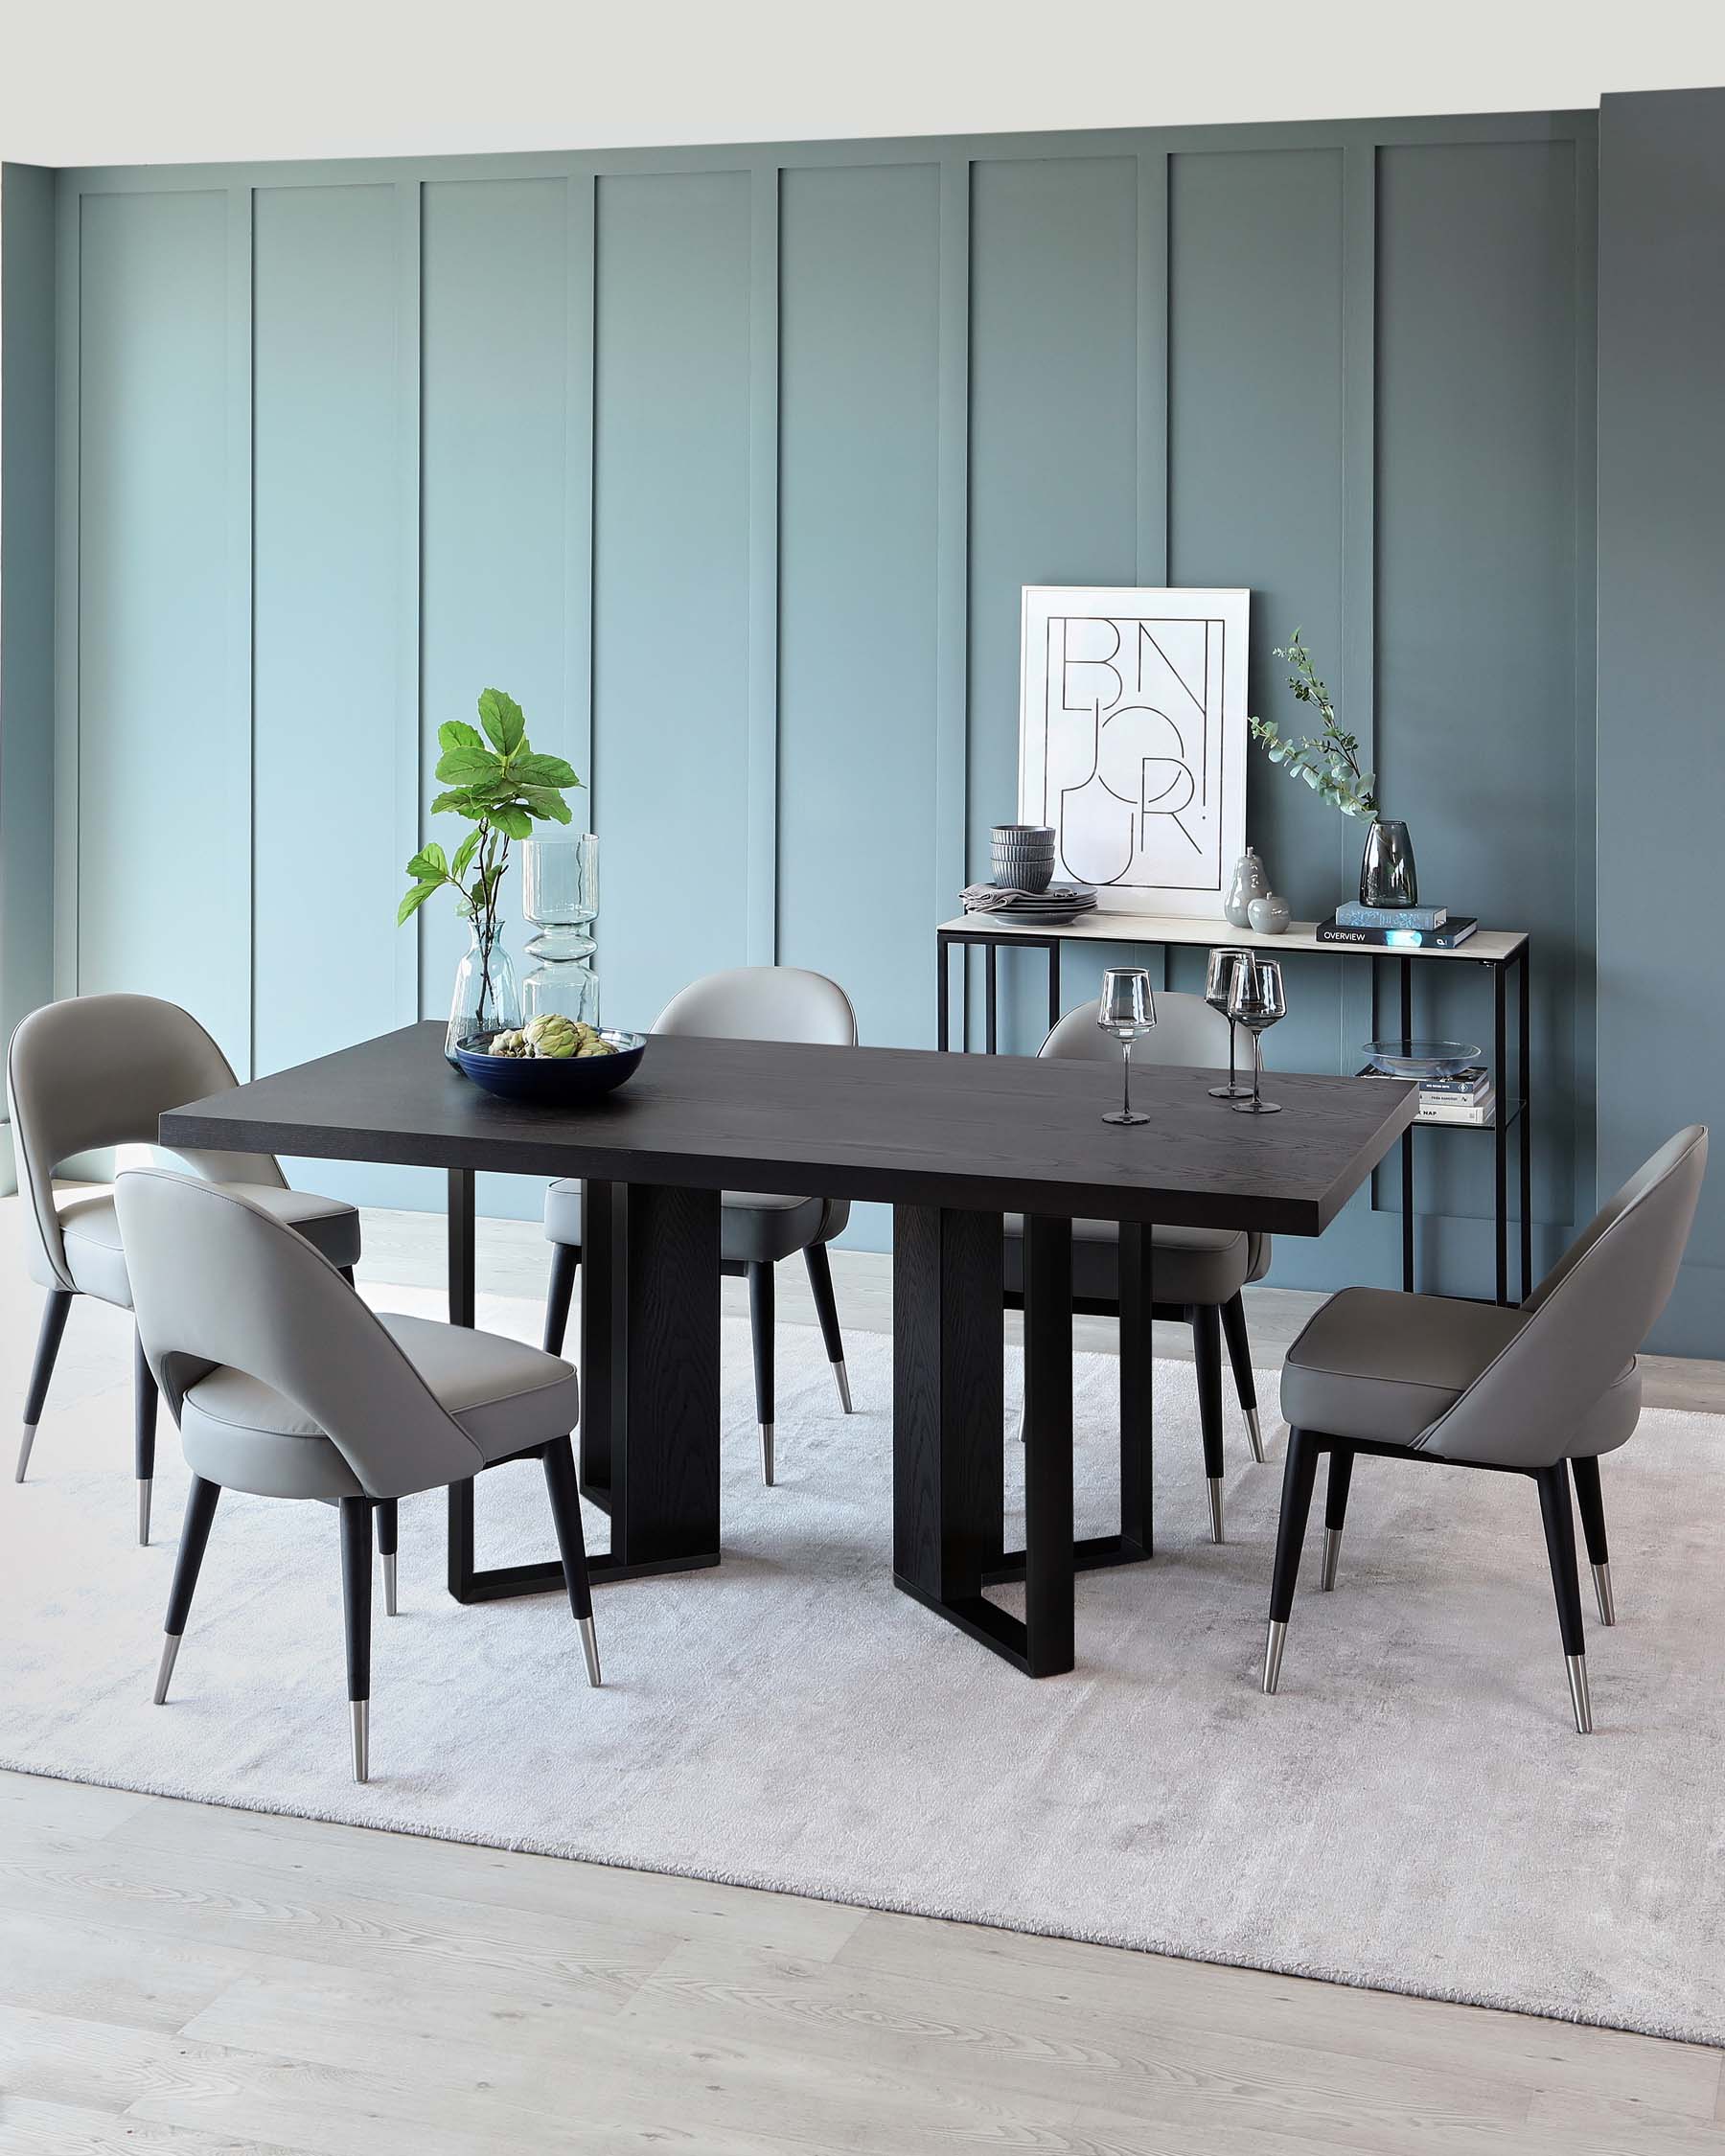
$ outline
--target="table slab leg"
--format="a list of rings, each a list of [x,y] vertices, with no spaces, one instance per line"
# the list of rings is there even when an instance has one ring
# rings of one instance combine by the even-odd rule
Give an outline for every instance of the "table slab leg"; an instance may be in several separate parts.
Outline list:
[[[584,1494],[610,1514],[610,1549],[587,1561],[592,1584],[707,1567],[720,1560],[719,1439],[720,1386],[719,1200],[717,1192],[588,1182],[584,1186],[581,1458]],[[465,1602],[563,1590],[563,1571],[557,1561],[478,1571],[472,1561],[472,1485],[450,1492],[450,1593]]]
[[[1120,1494],[1120,1558],[1149,1558],[1154,1550],[1153,1503],[1154,1373],[1152,1231],[1138,1224],[1122,1223],[1119,1232]]]
[[[1028,1675],[1039,1677],[1070,1671],[1074,1662],[1073,1421],[1071,1221],[1029,1214],[1025,1221],[1024,1254],[1025,1552],[1025,1641]]]
[[[1006,1659],[1025,1667],[1024,1625],[982,1595],[985,1566],[1000,1556],[1004,1504],[1002,1322],[1003,1241],[1000,1215],[900,1204],[894,1219],[894,1584]]]

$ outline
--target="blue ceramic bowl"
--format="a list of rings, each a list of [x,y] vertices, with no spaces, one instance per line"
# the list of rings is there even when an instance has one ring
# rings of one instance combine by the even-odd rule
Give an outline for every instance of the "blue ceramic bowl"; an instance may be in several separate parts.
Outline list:
[[[609,1056],[556,1058],[497,1057],[485,1052],[492,1036],[480,1036],[457,1044],[455,1054],[462,1072],[482,1089],[501,1098],[558,1108],[578,1107],[615,1089],[631,1078],[642,1060],[649,1037],[641,1033],[601,1028],[602,1037],[618,1051]]]

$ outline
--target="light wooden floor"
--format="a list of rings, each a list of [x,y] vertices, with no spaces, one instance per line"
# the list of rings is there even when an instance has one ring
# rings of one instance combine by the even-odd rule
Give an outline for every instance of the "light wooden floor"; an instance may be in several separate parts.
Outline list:
[[[1103,2156],[1311,2156],[1333,2149],[1396,2156],[1725,2156],[1725,2096],[1719,2053],[1594,2029],[643,1874],[0,1774],[0,2150],[439,2156],[678,2149],[708,2156],[820,2151],[1031,2150]],[[367,1219],[368,1269],[391,1280],[438,1276],[436,1241],[409,1215]],[[545,1256],[536,1231],[486,1223],[479,1260],[486,1287],[539,1294]],[[845,1254],[837,1269],[846,1322],[875,1329],[889,1314],[883,1262]],[[1251,1319],[1265,1362],[1300,1322],[1313,1298],[1259,1291]],[[1673,1365],[1653,1374],[1672,1405],[1725,1408],[1719,1365]],[[784,1267],[780,1319],[811,1318]]]

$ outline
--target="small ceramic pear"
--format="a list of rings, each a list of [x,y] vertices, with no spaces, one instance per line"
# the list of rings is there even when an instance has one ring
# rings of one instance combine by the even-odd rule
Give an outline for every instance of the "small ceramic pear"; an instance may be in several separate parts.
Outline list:
[[[1249,846],[1235,866],[1224,906],[1225,918],[1234,927],[1242,929],[1249,927],[1249,908],[1253,900],[1269,894],[1269,881],[1261,860],[1253,848]]]

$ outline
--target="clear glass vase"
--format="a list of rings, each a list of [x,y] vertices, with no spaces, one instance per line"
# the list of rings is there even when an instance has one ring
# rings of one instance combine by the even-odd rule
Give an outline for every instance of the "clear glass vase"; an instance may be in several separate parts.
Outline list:
[[[471,945],[457,969],[446,1044],[446,1057],[454,1065],[456,1044],[521,1025],[521,1007],[513,968],[498,929],[487,941],[477,923],[470,923]]]
[[[593,928],[599,906],[597,836],[589,834],[564,838],[530,840],[522,843],[524,913],[538,931],[526,945],[526,954],[534,963],[522,981],[524,1019],[556,1015],[597,1026],[600,1014],[599,980],[592,962],[596,948]]]

